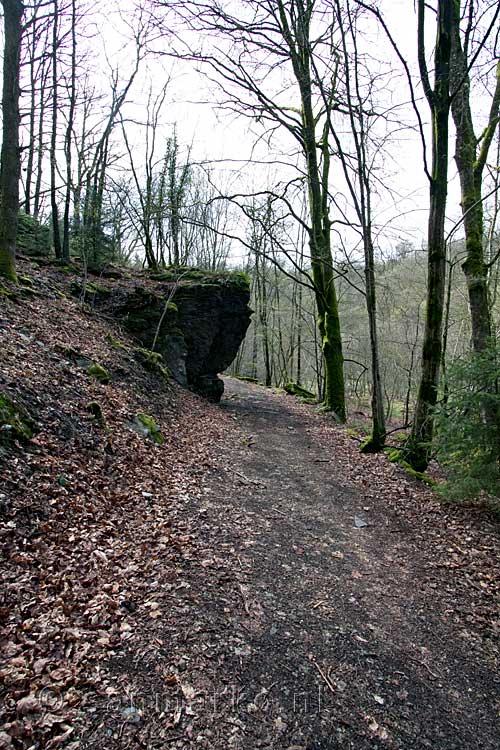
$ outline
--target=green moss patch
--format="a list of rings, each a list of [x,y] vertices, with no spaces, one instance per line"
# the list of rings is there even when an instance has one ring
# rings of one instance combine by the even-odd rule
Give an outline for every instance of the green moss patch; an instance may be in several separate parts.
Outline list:
[[[5,297],[3,298],[15,300],[17,295],[14,291],[0,284],[0,297]]]
[[[70,287],[71,293],[75,296],[80,297],[82,296],[95,298],[101,300],[109,298],[111,295],[111,291],[106,287],[94,282],[88,282],[85,284],[78,281],[73,281]]]
[[[25,408],[15,402],[5,394],[0,393],[0,441],[4,444],[10,445],[13,441],[17,440],[21,442],[29,442],[33,436],[35,428],[35,423]]]
[[[106,339],[108,342],[114,349],[123,351],[127,352],[129,351],[129,347],[117,339],[110,333],[106,334]]]
[[[212,285],[214,286],[231,284],[240,287],[249,289],[250,285],[250,278],[246,273],[237,270],[233,271],[211,271],[199,268],[182,266],[176,267],[171,266],[160,271],[150,273],[149,277],[154,280],[164,282],[196,282],[206,285]]]
[[[170,377],[170,371],[163,363],[162,354],[143,348],[138,347],[134,349],[134,354],[137,360],[145,369],[158,375],[167,381]]]
[[[109,372],[105,368],[98,364],[94,362],[89,366],[87,370],[87,374],[96,380],[103,384],[109,384],[111,381],[111,376]]]
[[[34,282],[33,281],[30,277],[23,275],[18,275],[18,278],[19,282],[28,287],[33,287]]]
[[[97,423],[100,427],[105,427],[106,423],[103,413],[101,405],[96,401],[92,401],[87,404],[87,409],[94,418]]]
[[[259,384],[259,382],[257,378],[249,376],[241,375],[235,375],[234,377],[239,380],[245,382],[247,382],[255,384]]]
[[[387,457],[391,463],[397,463],[408,475],[413,477],[431,487],[436,487],[438,483],[433,479],[423,472],[415,470],[405,459],[405,454],[404,450],[398,449],[386,449]]]
[[[383,448],[383,441],[379,440],[375,440],[371,434],[361,443],[360,448],[360,452],[364,454],[372,454],[380,452]]]
[[[146,437],[159,446],[165,443],[165,439],[159,427],[151,416],[144,413],[138,413],[136,416],[134,421],[131,425],[132,429]]]
[[[284,384],[283,388],[286,393],[300,398],[308,402],[315,402],[317,399],[315,394],[309,391],[301,386],[297,383],[289,382]]]

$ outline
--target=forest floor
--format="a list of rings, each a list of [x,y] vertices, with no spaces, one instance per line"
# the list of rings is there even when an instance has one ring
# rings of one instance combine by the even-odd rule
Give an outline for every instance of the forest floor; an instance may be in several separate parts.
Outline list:
[[[57,293],[62,282],[56,274],[35,285],[37,296],[4,301],[0,307],[1,387],[35,414],[40,430],[30,444],[1,455],[0,530],[2,545],[1,749],[131,750],[136,748],[310,750],[387,748],[449,750],[497,750],[500,746],[500,686],[498,637],[500,633],[500,527],[497,519],[482,508],[444,505],[434,493],[380,456],[361,456],[350,431],[293,398],[227,377],[223,404],[211,406],[141,369],[127,350],[110,347],[105,334],[122,335],[107,322]],[[111,369],[112,384],[95,383],[65,352],[72,346]],[[130,428],[138,410],[154,416],[167,440],[157,446]],[[96,423],[85,407],[93,399],[102,405],[105,427]]]

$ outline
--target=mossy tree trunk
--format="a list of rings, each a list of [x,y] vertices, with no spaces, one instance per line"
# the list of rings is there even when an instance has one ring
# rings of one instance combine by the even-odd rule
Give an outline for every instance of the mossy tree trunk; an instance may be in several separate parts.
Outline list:
[[[495,86],[491,100],[488,121],[479,139],[475,133],[470,100],[470,74],[469,47],[462,43],[460,24],[461,18],[460,0],[454,0],[452,51],[452,85],[457,89],[453,92],[452,113],[456,131],[456,142],[455,157],[461,185],[461,203],[466,245],[466,259],[462,266],[466,280],[470,310],[473,351],[479,356],[487,346],[493,345],[491,315],[488,288],[488,266],[485,260],[484,245],[484,217],[482,197],[483,174],[488,155],[499,120],[500,106],[500,59],[495,65]],[[490,425],[492,435],[500,434],[500,413],[490,407],[484,409],[484,420]],[[469,39],[472,31],[473,16],[471,12],[465,36]],[[498,7],[493,22],[497,21],[500,11]],[[500,449],[497,445],[496,450],[498,456]]]
[[[345,391],[344,387],[343,354],[337,297],[333,279],[333,273],[321,268],[321,264],[314,262],[313,267],[313,275],[316,288],[315,293],[318,316],[318,326],[324,363],[324,390],[323,401],[325,409],[333,412],[339,421],[344,422],[346,418]]]
[[[461,202],[466,244],[466,259],[462,267],[466,278],[471,318],[473,348],[477,353],[484,350],[491,336],[491,319],[488,295],[488,269],[484,255],[484,228],[482,194],[482,179],[487,157],[499,119],[500,101],[500,59],[496,65],[496,85],[491,101],[488,123],[479,140],[475,135],[470,102],[470,83],[468,55],[462,44],[460,33],[460,0],[454,0],[453,53],[453,82],[457,87],[452,103],[452,111],[456,132],[456,145],[455,158],[461,183]]]
[[[330,222],[327,209],[327,189],[323,189],[319,176],[319,165],[317,161],[314,131],[309,124],[305,128],[306,138],[311,226],[310,231],[310,246],[315,298],[318,316],[318,322],[325,372],[324,396],[323,400],[325,409],[333,412],[340,421],[345,421],[346,415],[343,350],[338,303],[334,280],[334,273],[330,239]],[[324,186],[328,182],[327,168],[324,163],[323,167]],[[304,107],[304,118],[306,122],[307,112]]]
[[[425,93],[430,107],[432,123],[432,163],[430,179],[430,203],[428,223],[428,255],[426,316],[422,356],[422,369],[412,430],[406,446],[406,459],[415,470],[424,472],[430,459],[433,435],[433,411],[437,403],[442,346],[442,330],[445,294],[446,264],[446,246],[444,233],[448,182],[448,144],[450,101],[450,71],[452,16],[452,3],[448,0],[439,0],[436,19],[437,33],[434,56],[435,72],[434,88],[431,87],[426,66],[424,37],[425,29],[425,0],[418,0],[418,52],[420,72]]]
[[[19,204],[20,152],[19,147],[19,126],[20,122],[19,103],[19,94],[20,52],[22,32],[22,18],[24,11],[23,3],[18,0],[2,0],[4,15],[4,40],[3,97],[2,101],[3,133],[0,179],[0,276],[17,283],[15,260]]]
[[[328,126],[324,127],[319,145],[316,130],[316,121],[312,98],[311,24],[312,5],[297,1],[292,4],[296,6],[288,19],[284,2],[277,0],[283,36],[287,46],[300,93],[302,109],[302,126],[301,141],[306,161],[309,198],[311,264],[313,276],[318,317],[318,323],[325,370],[324,405],[327,410],[334,412],[339,421],[345,421],[346,415],[343,348],[338,303],[334,280],[334,273],[331,246],[331,222],[328,214],[330,159],[328,139]]]

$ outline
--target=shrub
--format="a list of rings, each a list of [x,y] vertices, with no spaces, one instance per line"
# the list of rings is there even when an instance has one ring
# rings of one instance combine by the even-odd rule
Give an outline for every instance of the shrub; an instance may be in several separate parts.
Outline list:
[[[457,500],[475,497],[482,491],[495,495],[500,495],[500,426],[499,359],[498,344],[492,344],[479,354],[472,353],[453,363],[448,372],[448,398],[436,410],[435,435],[436,458],[448,473],[448,478],[442,487],[444,493],[451,498]]]

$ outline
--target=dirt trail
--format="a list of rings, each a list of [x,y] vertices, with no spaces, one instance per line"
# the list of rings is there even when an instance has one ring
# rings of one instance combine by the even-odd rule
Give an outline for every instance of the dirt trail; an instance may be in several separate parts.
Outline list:
[[[222,491],[223,483],[212,482],[211,504],[226,522],[229,537],[234,529],[230,514],[243,515],[235,524],[253,532],[239,553],[245,571],[243,595],[250,622],[249,649],[235,673],[247,699],[242,704],[243,721],[251,734],[242,741],[242,747],[256,747],[258,738],[275,748],[302,744],[310,750],[314,748],[394,746],[404,748],[500,748],[498,675],[468,655],[457,635],[439,618],[439,590],[421,590],[418,571],[425,569],[425,550],[414,549],[409,538],[402,542],[397,520],[381,508],[369,507],[359,493],[341,485],[343,469],[311,433],[311,426],[301,413],[294,412],[291,400],[272,396],[264,389],[232,380],[227,382],[225,408],[235,416],[249,439],[232,454],[234,470],[245,476],[236,495]],[[255,714],[258,722],[248,724],[248,704],[262,689],[266,691]]]
[[[458,625],[447,617],[445,590],[450,578],[435,578],[430,587],[425,574],[432,556],[411,525],[382,503],[377,504],[345,480],[342,462],[321,439],[320,418],[310,409],[260,387],[228,379],[222,409],[237,423],[231,443],[220,460],[220,469],[206,477],[203,497],[187,502],[185,516],[197,519],[197,553],[184,564],[189,590],[178,592],[170,630],[163,630],[169,663],[177,664],[177,689],[181,702],[177,717],[166,734],[152,727],[137,745],[126,726],[116,747],[174,747],[305,750],[384,748],[450,750],[499,750],[499,678],[492,646],[469,644]],[[154,690],[151,674],[158,670],[159,654],[154,652],[141,661],[139,681],[145,694]]]

